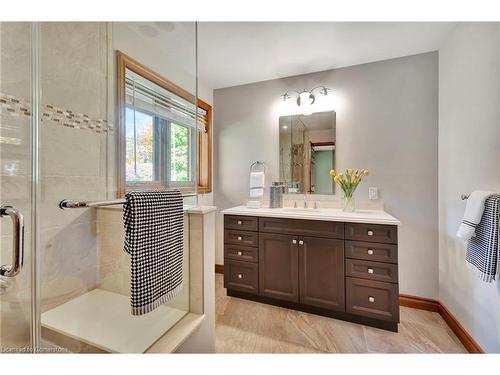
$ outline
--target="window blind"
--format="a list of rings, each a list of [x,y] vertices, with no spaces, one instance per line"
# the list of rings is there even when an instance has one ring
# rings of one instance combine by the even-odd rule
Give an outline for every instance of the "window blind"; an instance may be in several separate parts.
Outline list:
[[[206,126],[208,122],[207,112],[198,106],[197,110],[194,104],[170,91],[142,77],[127,69],[125,83],[126,105],[133,108],[160,115],[168,120],[193,127],[197,127],[198,131],[207,132]],[[198,124],[196,122],[197,118]]]

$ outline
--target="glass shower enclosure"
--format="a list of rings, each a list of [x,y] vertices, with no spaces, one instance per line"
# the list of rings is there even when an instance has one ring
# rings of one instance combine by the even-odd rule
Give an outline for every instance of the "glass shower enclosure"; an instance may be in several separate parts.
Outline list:
[[[96,22],[40,23],[0,22],[0,267],[0,351],[4,353],[45,352],[144,352],[189,311],[189,246],[186,239],[184,249],[184,290],[176,298],[149,314],[139,317],[131,317],[129,302],[130,265],[127,255],[122,251],[123,229],[120,206],[61,210],[59,204],[62,200],[99,201],[116,199],[118,194],[119,142],[117,96],[117,51],[125,53],[197,97],[196,24],[187,22],[132,22],[116,23]],[[190,193],[185,203],[196,204],[196,190]],[[189,231],[186,219],[184,231]]]

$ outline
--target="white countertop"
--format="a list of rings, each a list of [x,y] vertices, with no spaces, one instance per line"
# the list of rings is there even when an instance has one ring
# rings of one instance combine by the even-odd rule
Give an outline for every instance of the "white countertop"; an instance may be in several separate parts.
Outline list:
[[[310,208],[306,209],[300,208],[278,208],[274,209],[268,208],[260,208],[256,209],[243,206],[239,206],[227,209],[222,211],[223,214],[234,215],[259,216],[264,217],[276,217],[296,219],[318,220],[325,221],[333,221],[359,223],[401,225],[400,221],[383,210],[357,210],[354,212],[345,212],[338,208],[322,208],[316,209]]]

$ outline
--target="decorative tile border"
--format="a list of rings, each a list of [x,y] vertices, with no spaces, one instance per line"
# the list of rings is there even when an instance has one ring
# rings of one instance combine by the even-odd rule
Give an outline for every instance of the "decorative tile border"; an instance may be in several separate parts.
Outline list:
[[[97,133],[107,132],[113,130],[112,126],[108,124],[107,120],[101,119],[91,119],[88,115],[74,112],[70,110],[67,110],[48,104],[44,106],[42,113],[42,121],[45,120],[71,128],[82,129],[90,129]]]
[[[17,98],[11,95],[2,93],[0,91],[0,111],[3,112],[9,113],[13,115],[22,115],[31,116],[30,103]]]
[[[63,126],[78,129],[88,129],[98,133],[104,133],[113,131],[113,126],[104,119],[91,119],[88,115],[80,113],[76,113],[70,110],[61,108],[48,104],[43,106],[41,116],[41,121],[47,123],[52,123]],[[22,115],[27,116],[31,116],[31,107],[30,103],[15,97],[11,95],[0,92],[0,113],[7,113],[16,116]]]

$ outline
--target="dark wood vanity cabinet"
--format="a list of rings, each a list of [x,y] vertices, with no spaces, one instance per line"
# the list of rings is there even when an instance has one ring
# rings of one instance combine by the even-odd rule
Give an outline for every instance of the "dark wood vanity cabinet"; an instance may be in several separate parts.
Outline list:
[[[224,282],[228,295],[286,307],[396,331],[399,320],[398,267],[397,262],[397,226],[388,225],[261,217],[224,215]]]
[[[345,307],[345,289],[344,264],[344,244],[342,240],[335,239],[308,237],[300,237],[299,241],[299,278],[300,300],[302,304],[339,311],[344,311]]]
[[[296,236],[266,233],[260,233],[259,244],[259,295],[276,299],[295,302],[299,302],[298,271],[298,241]]]

